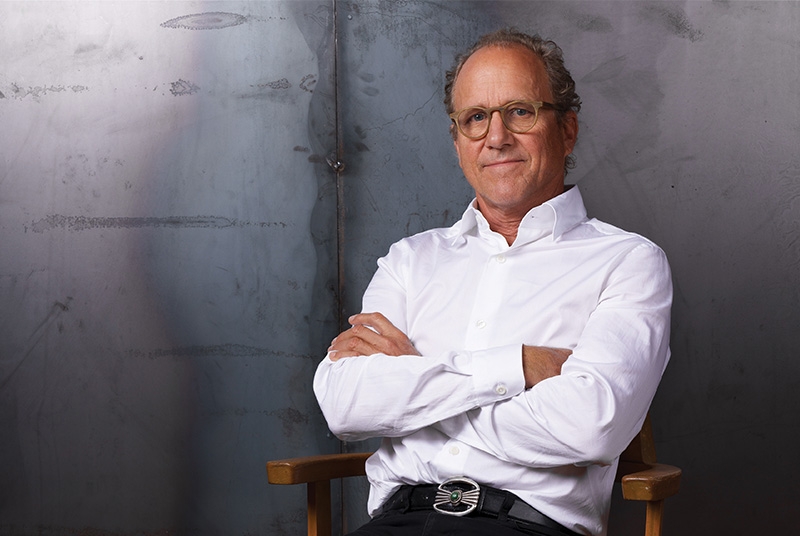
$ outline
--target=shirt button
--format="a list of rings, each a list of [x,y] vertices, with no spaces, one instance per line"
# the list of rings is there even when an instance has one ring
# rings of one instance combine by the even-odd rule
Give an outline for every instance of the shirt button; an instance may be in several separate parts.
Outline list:
[[[452,446],[449,450],[449,453],[454,456],[456,456],[460,453],[460,449],[456,446]]]
[[[476,322],[476,327],[480,329],[481,329],[485,328],[486,324],[486,322],[482,320],[480,320]]]
[[[503,255],[499,255],[495,258],[497,263],[502,264],[506,262],[506,257]]]
[[[495,388],[495,392],[499,395],[503,395],[507,394],[507,389],[504,385],[500,384],[498,384]]]

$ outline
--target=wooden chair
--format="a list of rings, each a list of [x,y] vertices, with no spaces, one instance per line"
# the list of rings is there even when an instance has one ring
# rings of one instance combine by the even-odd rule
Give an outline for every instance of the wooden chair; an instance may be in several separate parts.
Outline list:
[[[307,484],[308,536],[331,536],[331,503],[330,480],[365,474],[365,461],[372,453],[348,453],[302,457],[267,462],[268,481],[272,484]],[[628,500],[646,501],[645,536],[660,536],[662,523],[664,499],[677,493],[680,485],[681,470],[676,467],[657,463],[649,414],[640,432],[621,455],[616,480],[621,483],[623,497]]]

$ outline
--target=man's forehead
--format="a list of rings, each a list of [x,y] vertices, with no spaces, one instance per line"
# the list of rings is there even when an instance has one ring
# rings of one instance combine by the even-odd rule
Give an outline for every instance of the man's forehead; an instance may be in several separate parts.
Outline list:
[[[464,63],[453,85],[454,104],[463,99],[469,100],[486,96],[490,93],[503,93],[510,100],[541,99],[549,99],[550,91],[549,79],[543,62],[537,54],[523,45],[513,44],[509,45],[489,45],[474,52]],[[479,104],[470,101],[461,105]]]

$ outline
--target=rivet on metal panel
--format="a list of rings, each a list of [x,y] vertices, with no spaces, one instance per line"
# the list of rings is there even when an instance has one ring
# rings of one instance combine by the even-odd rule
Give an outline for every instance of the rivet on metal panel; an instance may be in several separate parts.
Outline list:
[[[339,173],[343,172],[345,168],[345,163],[338,159],[336,154],[331,153],[326,159],[327,164],[332,168],[334,172]]]

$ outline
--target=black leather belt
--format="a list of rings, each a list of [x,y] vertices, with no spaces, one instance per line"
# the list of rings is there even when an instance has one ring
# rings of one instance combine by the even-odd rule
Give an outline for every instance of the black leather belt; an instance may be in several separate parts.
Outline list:
[[[382,506],[379,513],[400,511],[435,510],[443,514],[461,516],[473,514],[496,518],[507,518],[518,522],[534,525],[536,530],[548,535],[557,536],[580,536],[546,516],[510,492],[479,484],[468,478],[462,477],[450,479],[439,485],[434,484],[411,486],[403,486],[388,499]]]

